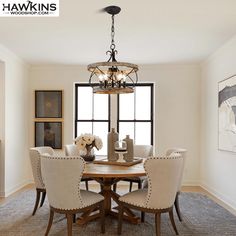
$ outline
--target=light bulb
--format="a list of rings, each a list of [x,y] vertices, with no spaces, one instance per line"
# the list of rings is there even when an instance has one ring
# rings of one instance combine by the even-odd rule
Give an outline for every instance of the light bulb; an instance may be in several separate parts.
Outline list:
[[[104,82],[103,81],[108,79],[108,75],[106,74],[99,74],[99,76],[98,77],[100,82]]]
[[[98,77],[100,82],[102,82],[104,80],[104,76],[101,74],[100,73]]]
[[[118,81],[122,80],[124,75],[122,74],[124,73],[119,73],[116,77]]]
[[[103,75],[105,81],[106,80],[108,79],[108,75],[106,74]]]

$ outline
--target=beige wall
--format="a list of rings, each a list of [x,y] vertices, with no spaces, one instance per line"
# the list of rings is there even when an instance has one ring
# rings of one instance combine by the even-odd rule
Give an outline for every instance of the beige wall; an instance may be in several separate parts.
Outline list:
[[[202,141],[201,160],[201,180],[203,187],[236,209],[236,186],[235,188],[236,173],[235,169],[236,165],[236,153],[227,152],[218,150],[218,82],[232,75],[236,74],[236,37],[231,40],[221,48],[202,65],[202,81],[201,85],[202,93],[202,119],[201,117],[202,128],[201,143]]]
[[[2,145],[3,154],[1,163],[4,163],[4,170],[5,174],[4,179],[1,175],[1,183],[3,180],[4,184],[0,194],[6,196],[13,192],[14,192],[29,182],[29,168],[28,145],[28,122],[29,124],[28,106],[29,102],[28,97],[28,66],[14,54],[0,45],[0,59],[4,64],[4,88],[0,88],[4,91],[4,104],[3,115],[4,115],[3,130],[4,135],[2,137],[3,140]]]
[[[156,152],[163,153],[167,148],[174,147],[184,147],[188,149],[188,157],[185,175],[185,184],[199,184],[199,168],[200,132],[199,134],[200,126],[200,68],[196,65],[150,65],[148,66],[140,66],[139,77],[140,81],[155,82],[155,144]],[[31,99],[30,112],[30,146],[34,146],[34,127],[33,123],[34,111],[34,89],[64,89],[64,144],[72,143],[73,137],[73,86],[74,82],[88,82],[89,74],[85,66],[32,66],[30,72],[30,95]]]

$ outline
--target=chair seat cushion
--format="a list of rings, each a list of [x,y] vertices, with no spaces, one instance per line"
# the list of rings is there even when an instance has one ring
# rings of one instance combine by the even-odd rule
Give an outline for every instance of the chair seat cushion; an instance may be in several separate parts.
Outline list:
[[[86,207],[97,203],[105,199],[104,198],[102,195],[101,195],[97,193],[89,191],[84,190],[80,190],[82,200],[83,204],[83,207]]]
[[[146,198],[148,193],[147,189],[140,189],[135,191],[134,191],[126,194],[120,197],[119,200],[119,201],[130,204],[135,206],[142,207],[146,207]]]

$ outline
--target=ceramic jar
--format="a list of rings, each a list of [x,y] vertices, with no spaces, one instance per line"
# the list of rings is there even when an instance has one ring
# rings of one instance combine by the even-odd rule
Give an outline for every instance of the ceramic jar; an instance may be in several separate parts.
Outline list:
[[[107,140],[107,146],[108,148],[107,153],[108,157],[107,157],[109,161],[117,161],[118,159],[118,154],[115,153],[115,142],[118,141],[119,137],[119,135],[116,131],[115,133],[115,128],[113,128],[112,127],[111,132],[108,133]]]
[[[124,160],[128,162],[132,162],[134,158],[133,143],[133,139],[130,138],[129,135],[126,135],[126,138],[122,140],[125,141],[127,144],[127,152],[128,153],[124,154]]]

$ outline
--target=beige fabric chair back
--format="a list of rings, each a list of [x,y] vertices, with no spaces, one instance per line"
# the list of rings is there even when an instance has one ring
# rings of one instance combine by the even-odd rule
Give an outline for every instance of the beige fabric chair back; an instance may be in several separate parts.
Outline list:
[[[179,153],[183,158],[183,165],[181,171],[181,175],[178,187],[178,191],[182,190],[181,189],[182,184],[183,180],[184,169],[186,160],[186,154],[187,150],[182,148],[174,148],[167,150],[166,155],[169,156],[173,154],[174,153]]]
[[[69,156],[59,157],[44,155],[41,156],[42,173],[45,185],[50,206],[54,207],[54,208],[66,210],[79,209],[83,207],[83,204],[80,191],[80,183],[83,171],[85,167],[85,162],[81,157]]]
[[[34,148],[30,148],[30,152],[29,150],[31,163],[32,168],[33,176],[36,188],[43,189],[45,188],[42,178],[41,169],[41,159],[40,155],[46,153],[50,155],[54,155],[54,150],[50,147],[36,147]]]
[[[183,163],[183,159],[180,154],[175,154],[170,157],[150,157],[145,161],[144,166],[148,179],[148,194],[146,200],[146,207],[154,209],[161,209],[168,208],[172,206],[175,200],[176,195],[179,182],[180,174]]]
[[[141,157],[146,158],[152,156],[153,156],[153,146],[151,145],[134,145],[134,156],[137,157]]]
[[[74,144],[68,144],[70,145],[65,145],[65,155],[68,156],[80,156],[79,150],[78,149],[76,145]]]

